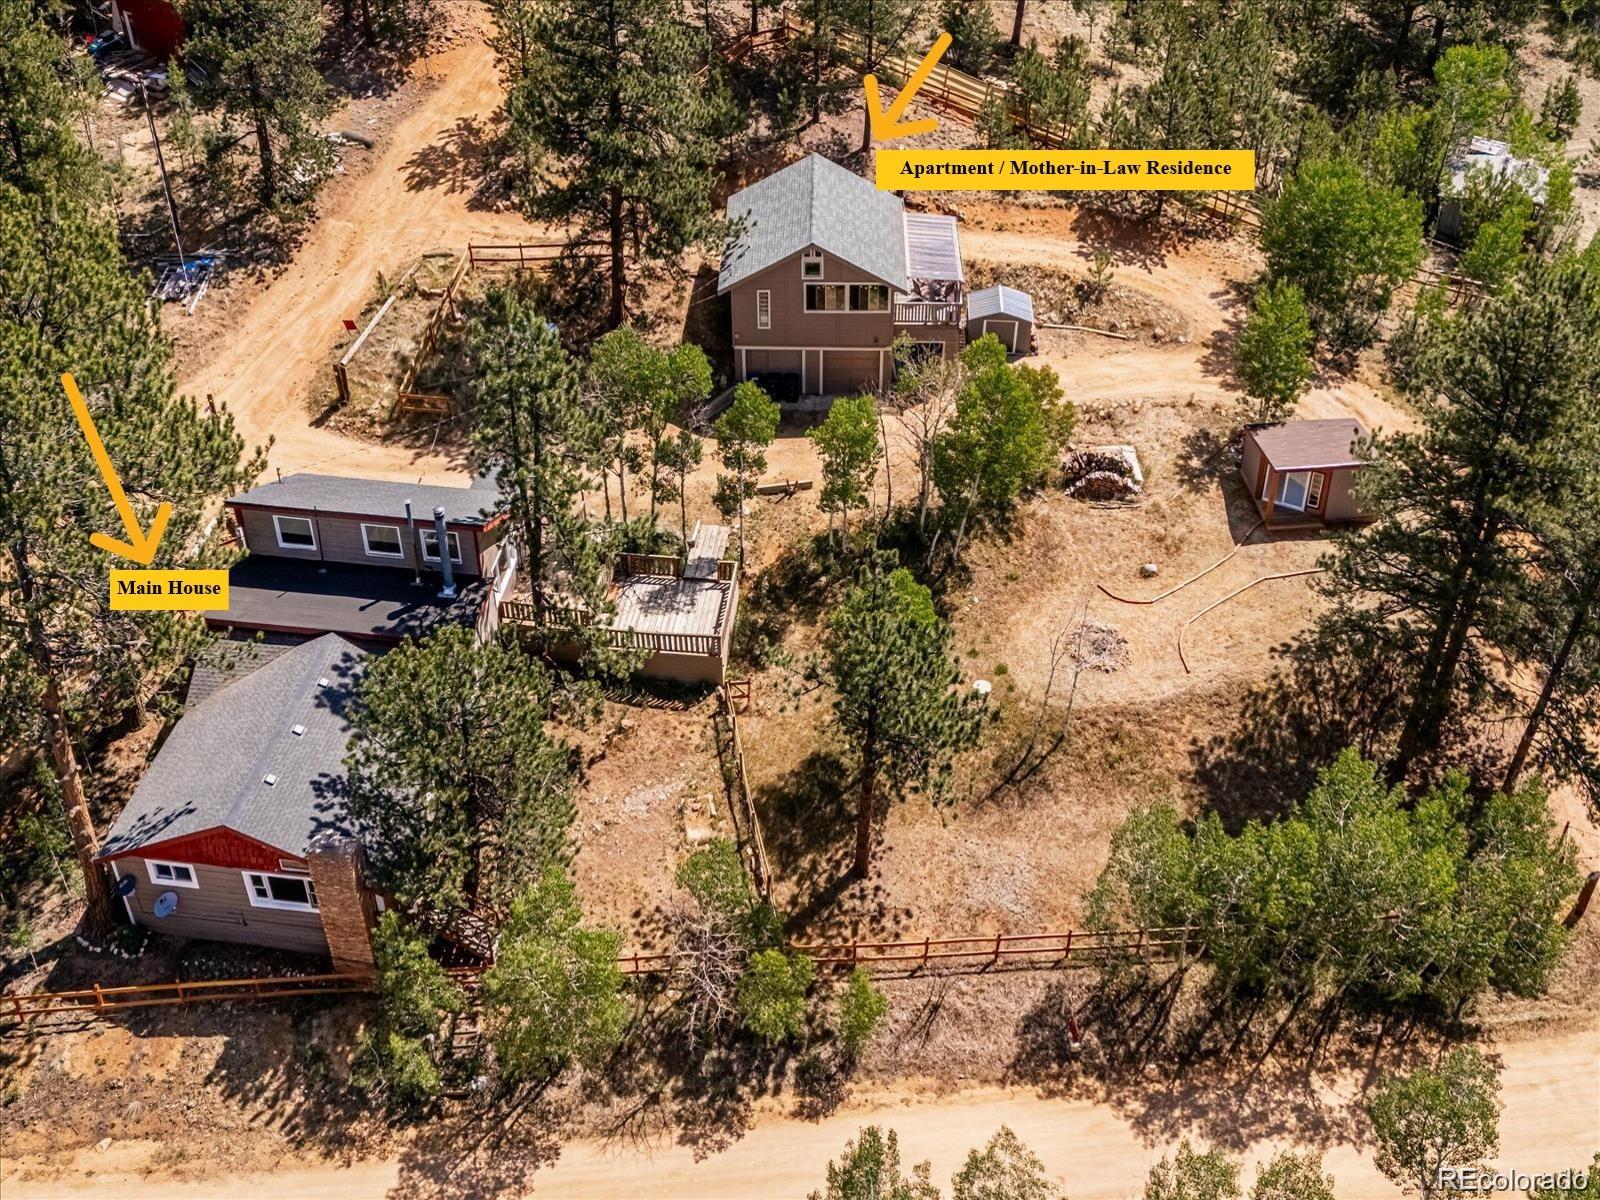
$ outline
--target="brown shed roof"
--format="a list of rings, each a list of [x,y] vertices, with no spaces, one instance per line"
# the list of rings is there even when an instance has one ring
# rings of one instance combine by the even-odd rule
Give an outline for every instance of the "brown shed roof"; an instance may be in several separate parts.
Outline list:
[[[1329,419],[1296,421],[1253,429],[1251,433],[1263,455],[1273,468],[1280,471],[1365,466],[1365,460],[1357,456],[1354,446],[1368,431],[1354,418]]]

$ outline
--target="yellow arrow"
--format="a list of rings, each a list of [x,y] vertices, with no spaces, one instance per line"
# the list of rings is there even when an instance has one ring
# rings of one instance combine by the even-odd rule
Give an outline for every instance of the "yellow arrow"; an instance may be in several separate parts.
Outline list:
[[[928,54],[914,72],[887,110],[881,110],[878,80],[874,74],[865,75],[863,81],[872,137],[877,142],[932,132],[939,126],[935,117],[904,122],[900,120],[914,96],[928,77],[952,42],[951,34],[941,33]]]
[[[172,512],[170,503],[160,503],[147,534],[142,528],[121,484],[120,479],[99,436],[84,399],[71,373],[65,373],[60,378],[78,422],[83,431],[94,459],[106,484],[128,537],[128,542],[120,542],[100,532],[90,533],[90,541],[97,548],[146,566],[153,560]]]

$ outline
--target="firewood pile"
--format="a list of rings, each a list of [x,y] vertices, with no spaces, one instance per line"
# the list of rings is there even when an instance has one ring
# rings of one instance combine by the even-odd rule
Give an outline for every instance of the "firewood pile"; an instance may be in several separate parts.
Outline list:
[[[1102,501],[1131,500],[1142,493],[1142,474],[1136,454],[1131,446],[1114,445],[1089,448],[1068,453],[1063,463],[1065,491],[1069,495],[1087,500]]]

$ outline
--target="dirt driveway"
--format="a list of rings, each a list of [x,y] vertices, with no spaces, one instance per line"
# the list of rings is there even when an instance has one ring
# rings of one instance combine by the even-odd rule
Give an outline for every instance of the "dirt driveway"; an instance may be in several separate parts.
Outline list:
[[[459,482],[461,466],[444,457],[397,446],[375,446],[311,424],[303,402],[314,372],[324,370],[327,351],[346,336],[340,321],[359,313],[378,270],[390,274],[419,252],[438,247],[461,250],[468,241],[533,240],[543,232],[514,212],[477,211],[471,207],[476,171],[464,158],[478,151],[502,97],[493,55],[484,38],[489,18],[480,5],[471,5],[459,43],[422,61],[410,85],[429,88],[421,103],[379,140],[377,163],[329,199],[288,266],[241,309],[225,337],[209,341],[207,361],[179,360],[180,391],[228,405],[248,445],[274,439],[268,462],[286,472],[312,468],[349,475]]]
[[[863,1095],[826,1120],[800,1121],[774,1108],[758,1111],[752,1129],[726,1150],[698,1160],[693,1147],[675,1143],[575,1141],[564,1145],[546,1161],[510,1171],[503,1153],[488,1161],[386,1160],[341,1165],[284,1163],[267,1175],[174,1180],[159,1168],[160,1147],[152,1143],[119,1143],[100,1153],[89,1150],[30,1179],[35,1162],[8,1162],[4,1190],[8,1200],[54,1200],[103,1195],[125,1200],[166,1200],[272,1192],[312,1200],[435,1200],[471,1196],[604,1199],[648,1196],[652,1200],[739,1200],[800,1197],[823,1182],[825,1165],[865,1123],[884,1123],[899,1131],[905,1161],[931,1160],[935,1180],[946,1181],[971,1147],[984,1141],[1002,1124],[1010,1126],[1063,1182],[1073,1200],[1118,1200],[1135,1192],[1150,1164],[1170,1149],[1177,1135],[1149,1136],[1143,1118],[1159,1110],[1162,1130],[1182,1129],[1237,1104],[1259,1112],[1264,1098],[1196,1088],[1143,1097],[1138,1114],[1088,1100],[1046,1098],[1025,1090],[992,1088],[933,1098],[909,1098],[905,1090]],[[1600,1088],[1600,1036],[1592,1029],[1502,1046],[1501,1166],[1529,1172],[1585,1165],[1594,1151]],[[1372,1166],[1370,1146],[1342,1136],[1327,1145],[1325,1163],[1345,1200],[1378,1200],[1401,1195]],[[1282,1097],[1284,1105],[1324,1107],[1335,1116],[1359,1100],[1359,1083],[1348,1078],[1320,1082],[1300,1095]],[[1285,1147],[1280,1141],[1264,1140],[1233,1149],[1254,1164]]]

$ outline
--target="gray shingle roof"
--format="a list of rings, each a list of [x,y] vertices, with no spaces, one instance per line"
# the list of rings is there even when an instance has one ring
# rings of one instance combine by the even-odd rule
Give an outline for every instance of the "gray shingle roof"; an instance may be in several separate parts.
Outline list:
[[[1034,318],[1034,310],[1031,296],[1027,293],[1001,285],[971,292],[967,299],[967,314],[969,320],[992,316],[1002,315],[1032,322]]]
[[[350,733],[348,722],[350,703],[369,655],[341,637],[330,634],[281,653],[209,694],[180,718],[103,843],[102,856],[116,855],[217,827],[231,829],[299,858],[315,835],[329,828],[345,828],[343,759]]]
[[[498,500],[498,488],[491,479],[477,479],[464,488],[300,473],[260,485],[230,499],[227,503],[247,506],[292,508],[330,513],[346,513],[404,519],[406,500],[410,501],[417,521],[428,521],[435,506],[442,506],[450,523],[482,525]]]
[[[719,294],[813,244],[903,291],[909,291],[902,201],[891,192],[878,190],[871,182],[821,156],[813,154],[730,196],[727,208],[729,218],[742,222],[742,230],[725,252],[719,274]]]

